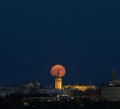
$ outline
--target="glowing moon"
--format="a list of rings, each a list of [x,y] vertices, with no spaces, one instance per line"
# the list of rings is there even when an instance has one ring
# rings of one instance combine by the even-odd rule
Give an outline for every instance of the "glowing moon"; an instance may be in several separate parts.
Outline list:
[[[59,65],[54,65],[51,69],[51,75],[54,76],[59,77],[63,77],[65,75],[66,71],[66,70],[63,66],[58,64]]]

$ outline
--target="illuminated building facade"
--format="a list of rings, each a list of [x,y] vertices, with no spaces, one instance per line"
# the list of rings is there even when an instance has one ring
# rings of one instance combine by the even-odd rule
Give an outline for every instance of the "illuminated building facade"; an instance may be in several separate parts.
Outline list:
[[[99,96],[99,92],[98,88],[93,85],[67,85],[62,87],[64,88],[62,89],[66,90],[66,94],[69,96],[75,96],[84,97],[82,98],[87,97],[95,98]]]
[[[89,89],[95,89],[97,88],[93,85],[67,85],[63,87],[66,88],[77,89],[81,91],[85,91]]]
[[[61,90],[62,88],[62,78],[58,77],[56,77],[55,80],[55,89]]]

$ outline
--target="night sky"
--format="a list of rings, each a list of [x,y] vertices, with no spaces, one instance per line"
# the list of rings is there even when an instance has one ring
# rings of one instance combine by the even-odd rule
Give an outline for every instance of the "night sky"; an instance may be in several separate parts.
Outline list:
[[[106,1],[107,0],[102,1],[80,0],[77,1],[73,0],[40,0],[36,1],[32,0],[17,1],[19,0],[11,1],[12,0],[6,1],[2,0],[5,2],[0,2],[0,85],[7,84],[21,84],[27,82],[32,81],[36,78],[42,84],[53,84],[54,78],[50,74],[50,69],[53,65],[58,64],[62,64],[66,68],[67,72],[63,80],[63,84],[74,84],[78,83],[89,84],[89,83],[98,84],[107,83],[111,78],[111,73],[113,69],[116,69],[118,78],[120,78],[120,7],[119,2],[111,1],[112,0]]]

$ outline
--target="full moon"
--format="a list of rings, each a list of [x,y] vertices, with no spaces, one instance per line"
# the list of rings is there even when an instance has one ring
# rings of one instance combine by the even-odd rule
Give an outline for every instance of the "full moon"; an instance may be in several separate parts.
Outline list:
[[[59,77],[63,77],[65,75],[66,71],[66,70],[62,65],[56,64],[58,65],[54,65],[51,69],[51,75],[54,76]]]

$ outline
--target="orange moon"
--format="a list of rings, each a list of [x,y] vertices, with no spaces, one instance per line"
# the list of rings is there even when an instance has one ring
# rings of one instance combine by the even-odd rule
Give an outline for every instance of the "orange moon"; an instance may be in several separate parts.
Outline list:
[[[54,65],[51,69],[51,75],[54,76],[59,77],[63,77],[65,75],[66,71],[66,70],[62,65],[56,64],[58,65]]]

